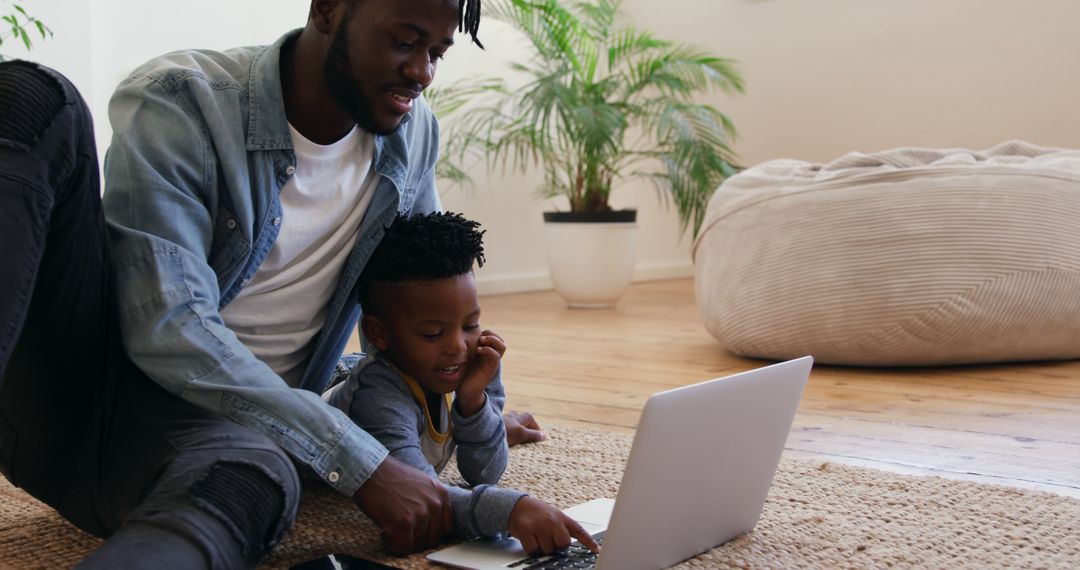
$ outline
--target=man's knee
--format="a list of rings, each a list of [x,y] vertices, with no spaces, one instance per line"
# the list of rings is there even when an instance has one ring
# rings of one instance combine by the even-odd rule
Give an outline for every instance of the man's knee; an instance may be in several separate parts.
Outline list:
[[[300,500],[301,486],[295,467],[284,453],[261,450],[255,454],[243,453],[241,458],[220,460],[211,465],[204,477],[191,488],[191,496],[196,506],[208,512],[224,525],[240,545],[245,558],[252,564],[262,558],[293,524]]]
[[[300,483],[295,469],[288,458],[278,449],[234,447],[193,471],[173,464],[171,475],[159,484],[152,494],[97,551],[81,563],[79,567],[92,568],[167,567],[229,569],[255,566],[292,525],[300,498]]]

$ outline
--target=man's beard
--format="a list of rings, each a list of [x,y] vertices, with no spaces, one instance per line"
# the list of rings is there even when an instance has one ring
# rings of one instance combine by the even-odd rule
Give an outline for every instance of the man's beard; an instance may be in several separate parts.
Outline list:
[[[374,103],[363,92],[359,84],[352,75],[352,67],[348,50],[348,37],[346,23],[351,19],[345,18],[340,23],[328,51],[324,66],[324,77],[334,97],[346,110],[363,130],[376,135],[390,135],[400,127],[400,123],[389,129],[379,127],[374,116]]]

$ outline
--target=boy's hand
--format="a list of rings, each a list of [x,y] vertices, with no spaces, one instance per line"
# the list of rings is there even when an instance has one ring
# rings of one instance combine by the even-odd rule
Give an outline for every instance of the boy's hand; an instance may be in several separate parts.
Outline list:
[[[544,441],[547,439],[547,435],[530,412],[524,412],[510,411],[503,414],[507,441],[509,447],[524,443],[530,443]]]
[[[600,552],[600,547],[589,533],[583,529],[581,525],[554,507],[529,495],[519,500],[510,514],[509,534],[520,541],[526,552],[530,553],[541,552],[549,554],[557,549],[568,547],[574,538],[595,553]]]
[[[477,343],[476,354],[471,363],[464,379],[456,392],[456,403],[459,413],[464,417],[469,417],[478,412],[485,402],[485,389],[492,380],[498,368],[502,356],[506,350],[505,341],[493,331],[485,329],[481,333]]]

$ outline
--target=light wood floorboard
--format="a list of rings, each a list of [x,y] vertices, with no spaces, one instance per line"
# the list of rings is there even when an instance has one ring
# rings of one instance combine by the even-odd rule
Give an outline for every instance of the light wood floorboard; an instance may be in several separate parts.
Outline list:
[[[786,446],[786,454],[913,474],[925,474],[1045,490],[1080,498],[1080,361],[909,369],[882,369],[815,366]],[[636,283],[613,310],[568,309],[554,292],[484,296],[482,324],[499,332],[509,342],[504,367],[509,409],[532,411],[545,424],[576,425],[631,433],[648,396],[654,392],[760,366],[766,362],[741,358],[726,352],[704,329],[695,304],[692,279]]]

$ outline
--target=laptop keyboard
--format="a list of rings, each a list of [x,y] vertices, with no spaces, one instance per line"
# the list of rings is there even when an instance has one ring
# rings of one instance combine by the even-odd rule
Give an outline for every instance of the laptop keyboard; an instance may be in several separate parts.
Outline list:
[[[575,540],[568,548],[559,550],[549,555],[541,554],[532,556],[509,565],[508,568],[514,568],[522,570],[574,569],[587,569],[595,567],[597,555]],[[602,546],[605,532],[600,532],[592,536]]]

